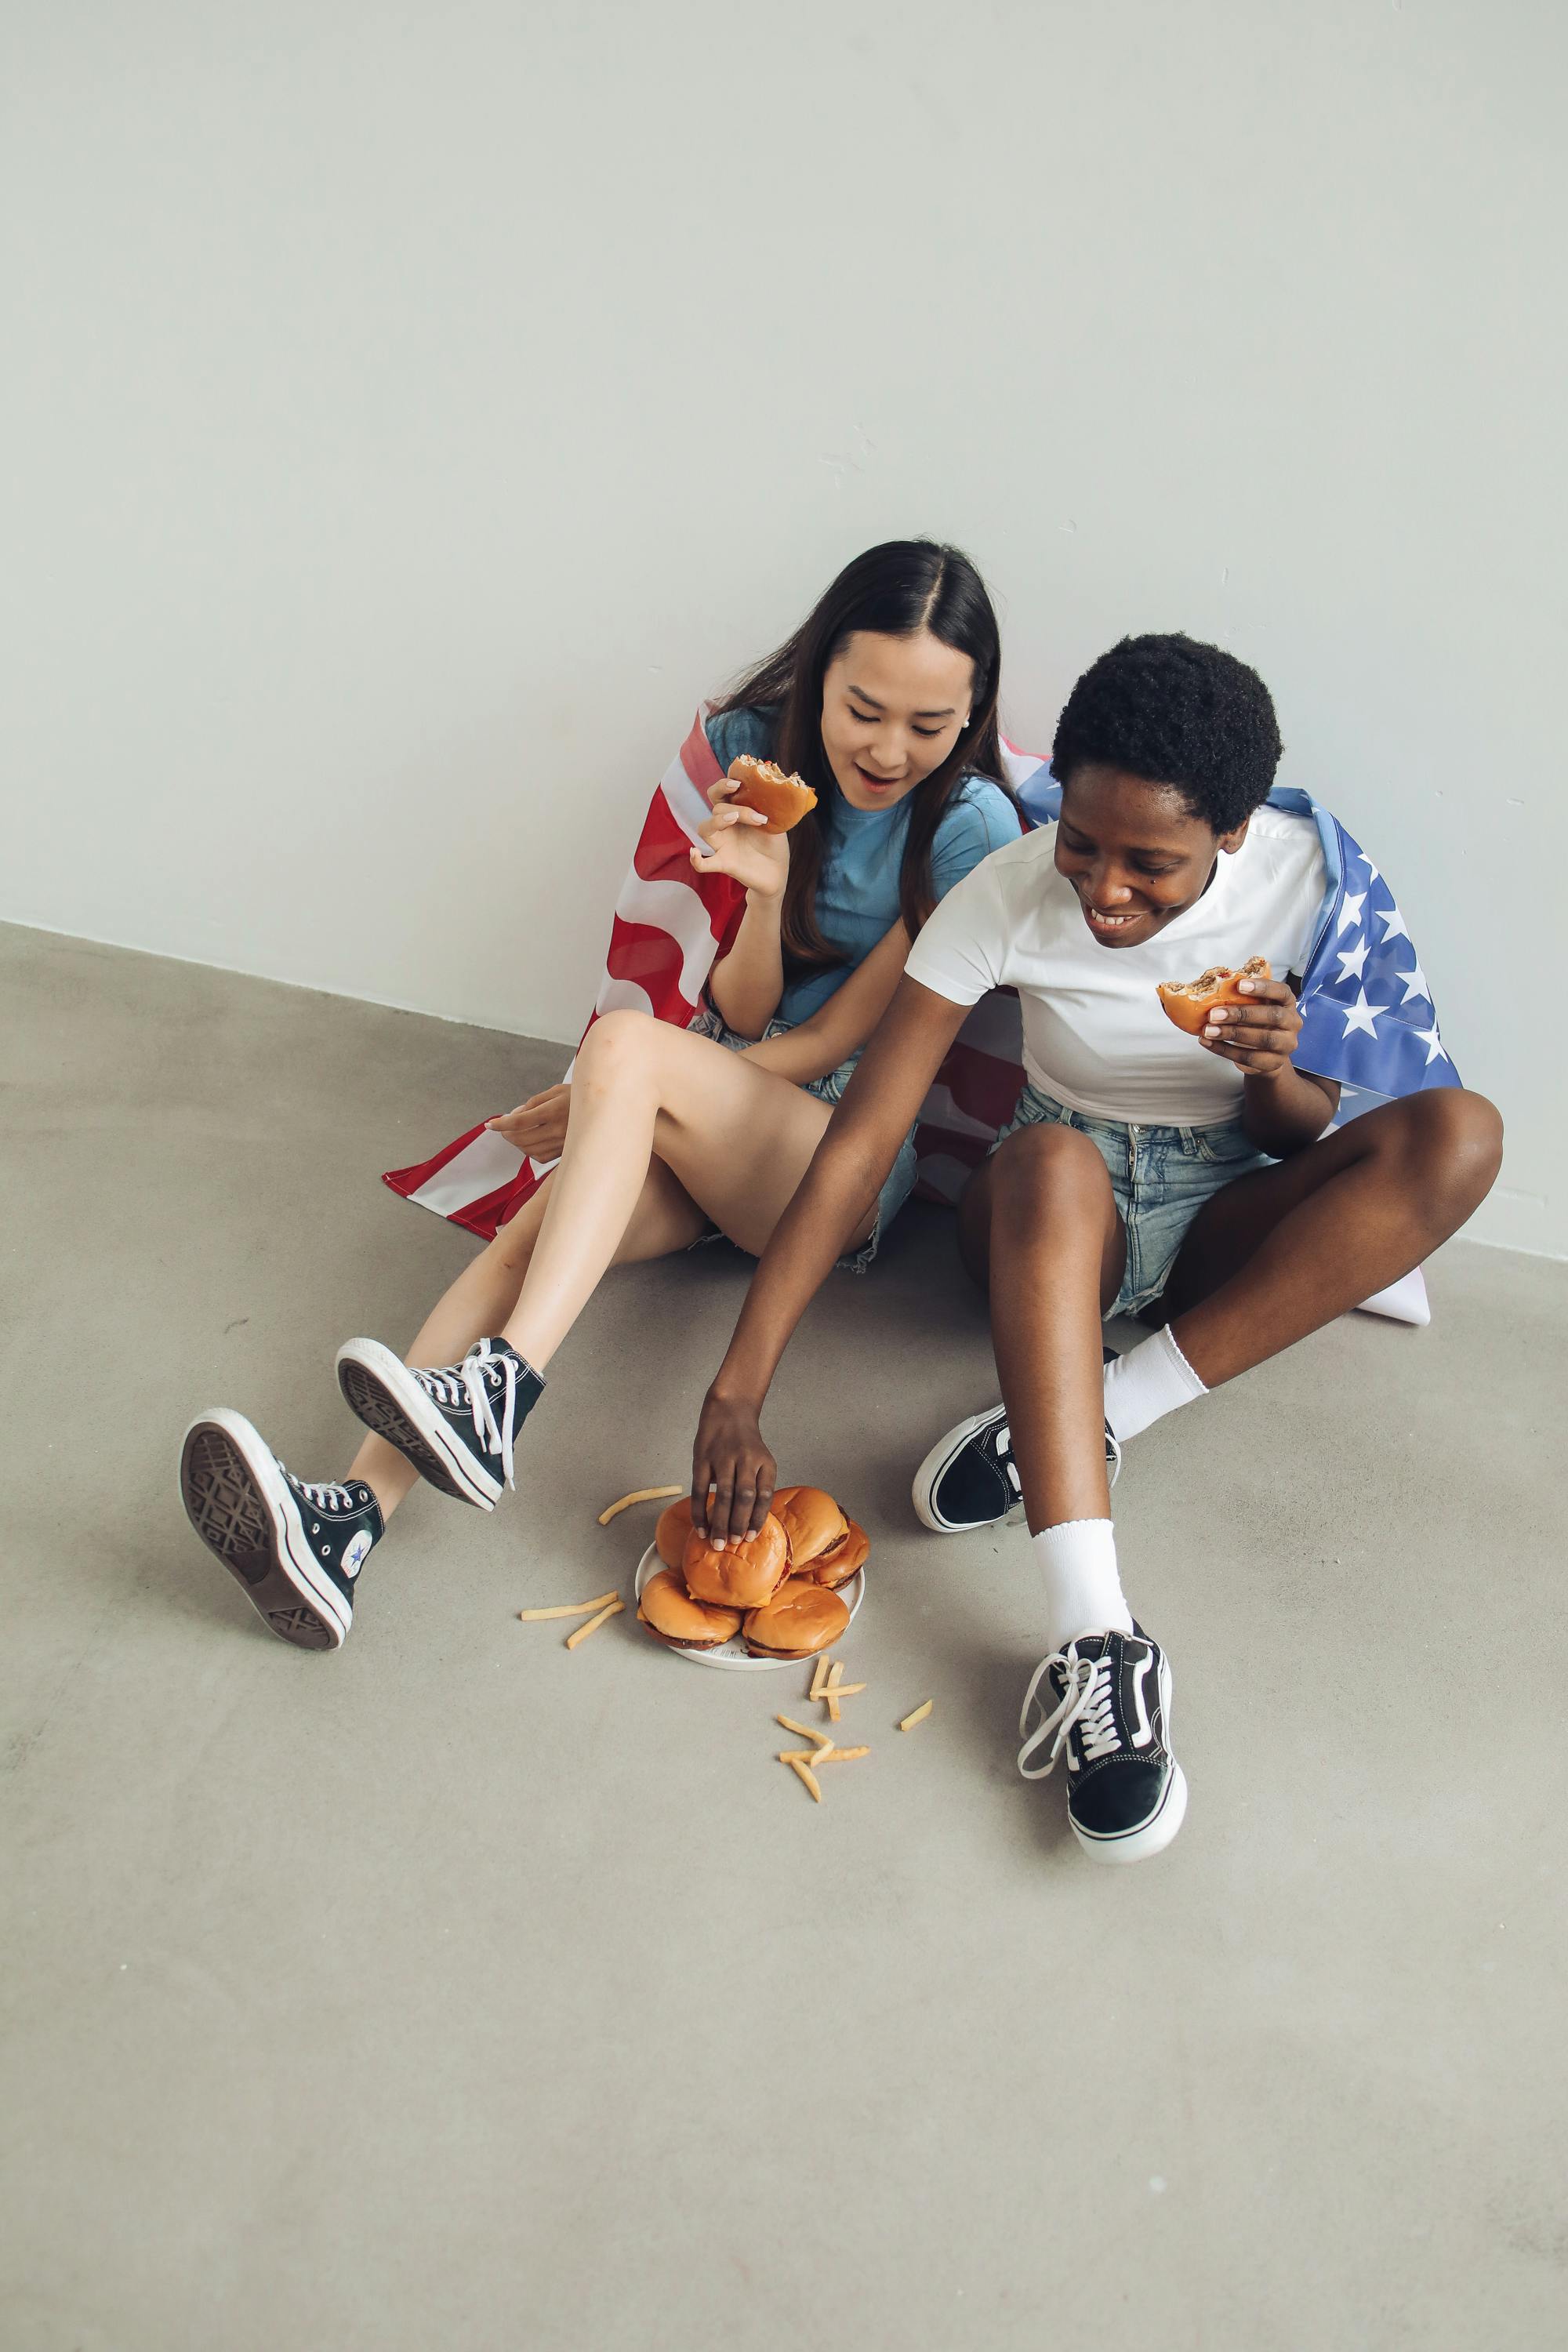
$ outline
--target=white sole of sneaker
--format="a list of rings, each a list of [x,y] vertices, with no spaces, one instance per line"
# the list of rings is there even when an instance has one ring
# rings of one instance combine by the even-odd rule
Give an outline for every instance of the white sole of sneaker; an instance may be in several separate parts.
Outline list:
[[[279,1475],[271,1451],[245,1415],[220,1407],[199,1416],[188,1426],[182,1446],[180,1486],[182,1502],[197,1535],[237,1580],[272,1632],[298,1647],[317,1650],[341,1648],[352,1623],[351,1607],[312,1559],[293,1496]]]
[[[360,1337],[342,1345],[336,1359],[340,1388],[351,1409],[367,1428],[399,1449],[426,1481],[453,1497],[491,1512],[504,1490],[504,1483],[481,1467],[447,1428],[442,1414],[410,1374],[407,1366],[382,1343]]]
[[[917,1517],[929,1530],[942,1535],[974,1531],[983,1527],[1015,1524],[1024,1517],[1024,1506],[1020,1497],[1005,1514],[994,1519],[956,1524],[943,1519],[936,1511],[930,1498],[942,1475],[975,1433],[997,1418],[995,1408],[973,1416],[950,1430],[925,1456],[917,1469],[911,1486],[911,1500]]]
[[[1082,1850],[1097,1862],[1113,1864],[1132,1864],[1151,1858],[1170,1844],[1182,1826],[1187,1804],[1187,1785],[1182,1769],[1173,1760],[1160,1808],[1140,1829],[1115,1839],[1101,1839],[1084,1833],[1074,1821],[1071,1825]],[[1161,1651],[1160,1693],[1163,1733],[1169,1749],[1173,1678],[1167,1659]]]

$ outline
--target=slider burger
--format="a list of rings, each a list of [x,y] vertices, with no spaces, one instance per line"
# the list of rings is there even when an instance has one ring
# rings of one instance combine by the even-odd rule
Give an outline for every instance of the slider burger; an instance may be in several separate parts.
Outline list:
[[[802,1572],[820,1587],[837,1589],[847,1581],[865,1563],[868,1556],[868,1539],[865,1532],[857,1523],[849,1521],[844,1537],[831,1549],[818,1556]]]
[[[785,834],[816,805],[816,794],[796,775],[787,774],[774,763],[742,755],[732,761],[727,774],[736,788],[726,796],[730,803],[762,813],[767,821],[763,830],[772,835]]]
[[[848,1523],[834,1498],[824,1491],[811,1486],[800,1486],[775,1490],[770,1507],[773,1516],[780,1521],[787,1538],[791,1569],[797,1573],[841,1543],[847,1531]]]
[[[686,1546],[691,1531],[692,1517],[690,1497],[688,1494],[668,1507],[660,1515],[655,1531],[655,1547],[662,1562],[668,1569],[679,1570],[682,1564]]]
[[[827,1648],[838,1640],[849,1624],[849,1608],[837,1592],[824,1590],[805,1577],[790,1578],[768,1604],[752,1610],[744,1619],[744,1637],[748,1652],[755,1657],[792,1660],[802,1659]]]
[[[683,1579],[692,1598],[721,1609],[744,1611],[760,1607],[773,1597],[789,1572],[788,1549],[784,1528],[771,1513],[757,1534],[738,1546],[721,1550],[692,1530],[688,1539],[682,1561]]]
[[[1201,1033],[1210,1012],[1218,1005],[1246,1005],[1250,1000],[1240,992],[1236,983],[1244,979],[1265,982],[1273,978],[1268,960],[1255,956],[1237,971],[1226,967],[1214,967],[1191,982],[1157,984],[1157,992],[1164,1013],[1180,1029],[1194,1036]]]
[[[739,1610],[710,1606],[691,1599],[675,1570],[664,1570],[655,1574],[645,1586],[638,1601],[638,1618],[655,1639],[668,1645],[691,1649],[713,1648],[732,1638],[741,1630],[742,1615]]]

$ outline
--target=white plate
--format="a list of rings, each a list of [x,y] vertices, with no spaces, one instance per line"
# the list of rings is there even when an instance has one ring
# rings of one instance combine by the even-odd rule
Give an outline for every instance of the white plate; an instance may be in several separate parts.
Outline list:
[[[784,1667],[797,1667],[807,1660],[752,1657],[740,1636],[711,1648],[684,1648],[667,1643],[672,1654],[699,1665],[742,1671],[773,1671]],[[635,1579],[635,1592],[639,1599],[647,1580],[665,1567],[655,1545],[650,1544],[639,1561]],[[860,1570],[837,1589],[849,1609],[851,1623],[864,1597],[864,1570]]]

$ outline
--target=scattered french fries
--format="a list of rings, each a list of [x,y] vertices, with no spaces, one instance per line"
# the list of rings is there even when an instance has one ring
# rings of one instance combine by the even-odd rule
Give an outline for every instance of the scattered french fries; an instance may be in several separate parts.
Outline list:
[[[625,1601],[616,1595],[598,1613],[578,1627],[567,1637],[564,1646],[569,1650],[573,1650],[595,1633],[612,1617],[625,1609]]]
[[[775,1715],[775,1721],[783,1727],[812,1741],[816,1748],[833,1745],[830,1734],[815,1729],[784,1715]]]
[[[908,1732],[930,1717],[932,1712],[934,1702],[929,1699],[900,1721],[898,1727],[902,1732]]]
[[[816,1762],[858,1760],[872,1753],[868,1745],[846,1748],[836,1747],[818,1754]]]
[[[783,1759],[804,1783],[816,1803],[822,1803],[822,1791],[812,1767],[797,1755],[791,1754]]]
[[[632,1491],[615,1501],[598,1515],[597,1524],[606,1526],[624,1510],[640,1503],[656,1500],[667,1500],[685,1493],[687,1488],[677,1486],[658,1486]]]
[[[523,1609],[517,1613],[521,1622],[541,1622],[588,1615],[605,1608],[610,1601],[617,1598],[616,1592],[613,1590],[582,1603],[534,1609]]]

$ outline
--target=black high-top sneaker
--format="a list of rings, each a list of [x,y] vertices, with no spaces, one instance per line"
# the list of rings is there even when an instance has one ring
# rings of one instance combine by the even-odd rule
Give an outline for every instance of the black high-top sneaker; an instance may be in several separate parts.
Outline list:
[[[243,1414],[218,1408],[192,1422],[184,1440],[180,1476],[182,1499],[195,1531],[236,1579],[275,1634],[304,1649],[329,1650],[342,1646],[352,1623],[353,1589],[365,1559],[383,1531],[383,1517],[371,1489],[362,1483],[306,1483],[289,1474]]]
[[[1001,1404],[956,1424],[929,1453],[915,1474],[910,1493],[916,1514],[926,1527],[938,1533],[969,1532],[983,1527],[1005,1523],[1022,1517],[1021,1484],[1012,1450],[1007,1408]],[[1122,1449],[1106,1423],[1105,1455],[1109,1482],[1113,1486],[1121,1465]]]
[[[337,1357],[340,1387],[351,1408],[365,1425],[397,1447],[429,1483],[457,1498],[490,1511],[505,1487],[513,1486],[513,1449],[515,1435],[546,1383],[504,1339],[480,1339],[459,1364],[441,1369],[411,1369],[379,1341],[361,1338],[344,1343]]]
[[[1042,1678],[1047,1681],[1057,1706],[1025,1738],[1017,1763],[1025,1779],[1042,1779],[1051,1773],[1065,1745],[1068,1756],[1069,1821],[1079,1843],[1095,1859],[1114,1864],[1139,1861],[1157,1853],[1175,1837],[1186,1810],[1186,1780],[1169,1747],[1172,1676],[1163,1652],[1135,1626],[1131,1636],[1116,1632],[1087,1632],[1042,1662],[1031,1680],[1020,1717],[1020,1733],[1025,1735]],[[1051,1743],[1044,1764],[1033,1762],[1047,1740]]]

